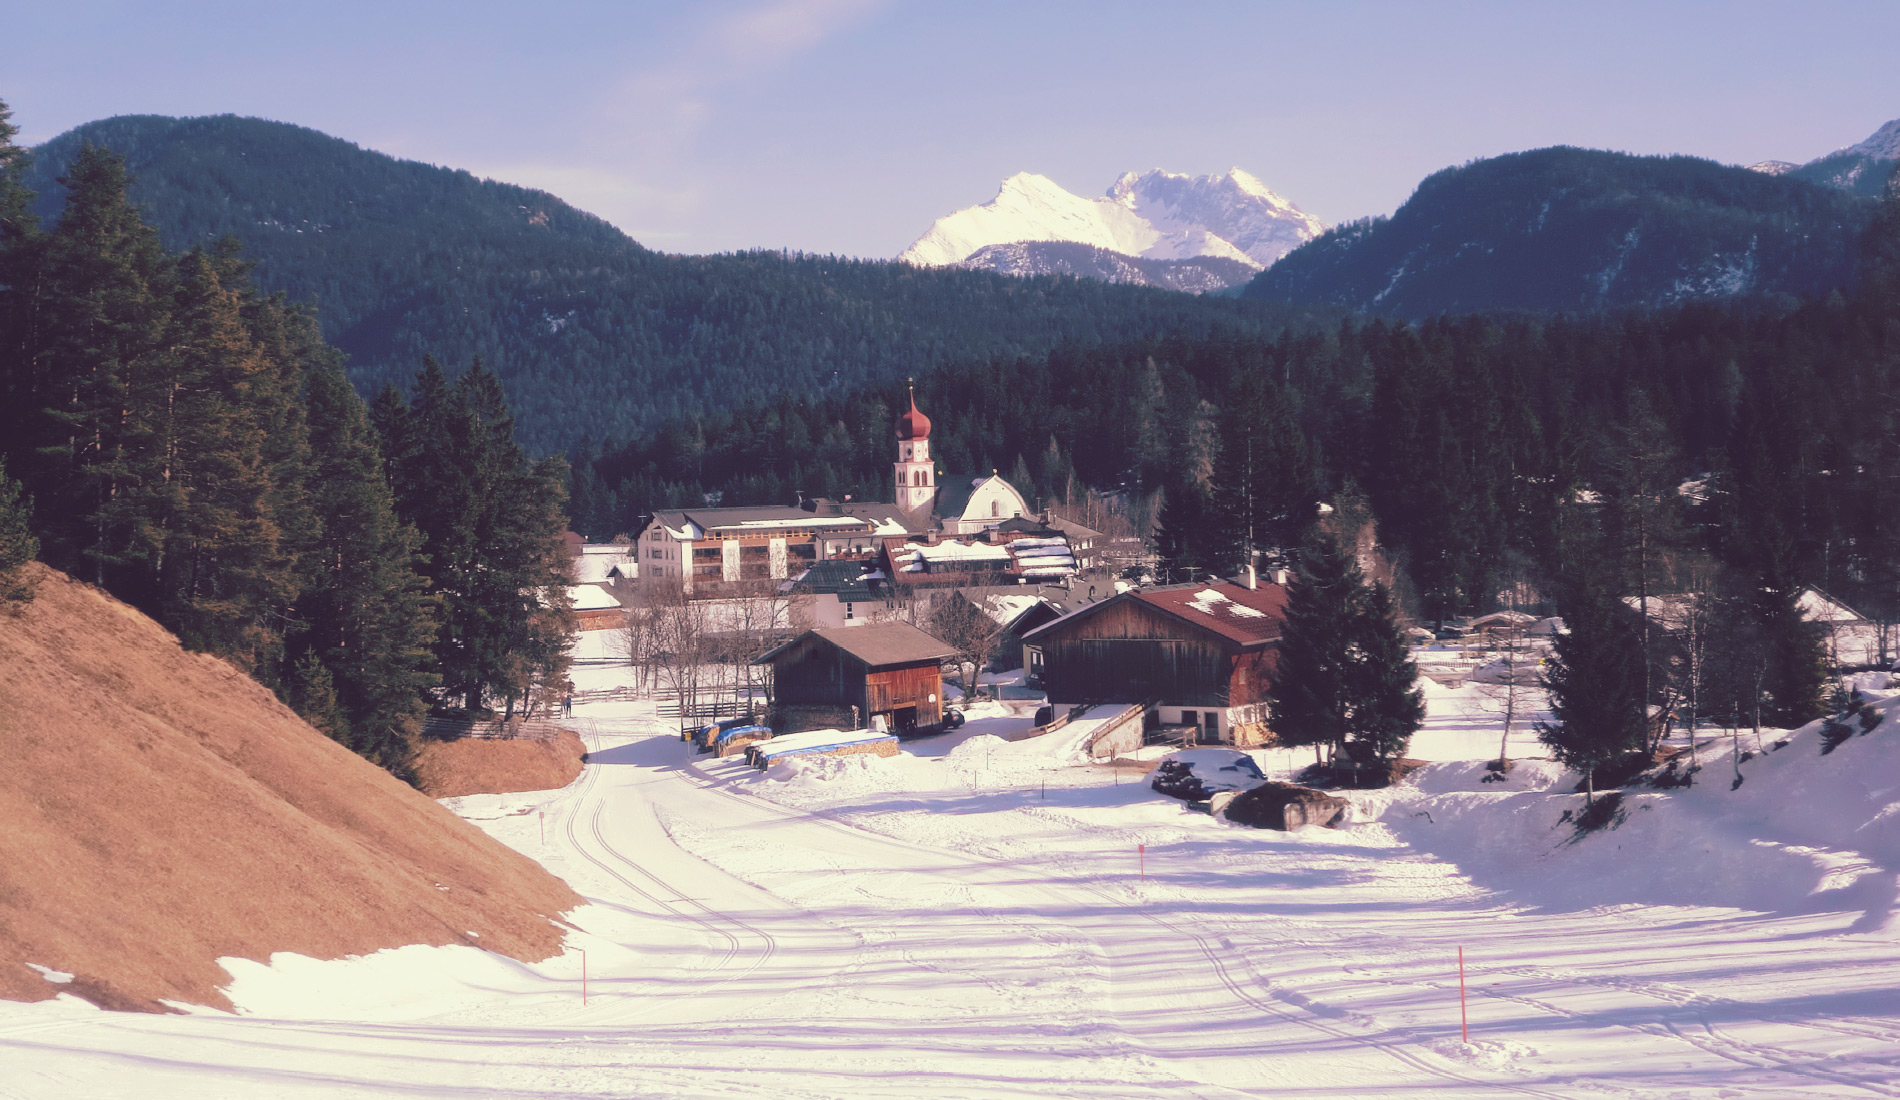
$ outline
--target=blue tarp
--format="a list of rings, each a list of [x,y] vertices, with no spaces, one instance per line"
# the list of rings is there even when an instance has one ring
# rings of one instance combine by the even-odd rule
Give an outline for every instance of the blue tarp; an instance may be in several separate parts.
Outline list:
[[[747,747],[748,761],[761,768],[767,767],[774,761],[795,756],[828,753],[844,748],[887,742],[896,744],[900,741],[895,735],[878,736],[849,736],[830,741],[796,744],[774,748],[770,741]]]
[[[709,747],[714,737],[721,731],[737,726],[755,724],[755,719],[748,717],[733,717],[719,720],[695,731],[692,737],[693,742],[700,747]]]
[[[714,736],[713,744],[722,744],[733,738],[746,735],[763,734],[769,737],[772,733],[770,728],[764,725],[753,724],[749,725],[735,726],[718,731]]]

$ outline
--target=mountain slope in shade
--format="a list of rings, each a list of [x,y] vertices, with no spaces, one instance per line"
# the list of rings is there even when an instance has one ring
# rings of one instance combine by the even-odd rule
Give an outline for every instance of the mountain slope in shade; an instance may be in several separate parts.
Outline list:
[[[1076,273],[1079,253],[1071,249],[994,249],[998,246],[1039,242],[1072,244],[1145,261],[1224,260],[1240,267],[1199,267],[1194,270],[1259,270],[1323,230],[1323,225],[1274,193],[1253,176],[1237,168],[1223,175],[1195,177],[1158,171],[1121,176],[1102,198],[1084,200],[1043,176],[1024,172],[1004,180],[995,199],[942,217],[898,258],[920,266],[962,265],[1018,275]],[[1108,263],[1121,282],[1133,273],[1166,271],[1146,265]],[[1172,286],[1181,279],[1169,276],[1149,285]],[[1103,262],[1091,258],[1083,267],[1100,267]],[[1044,256],[1053,266],[1037,266]]]
[[[959,265],[1014,276],[1066,275],[1103,281],[1158,287],[1195,294],[1218,292],[1247,281],[1257,269],[1244,261],[1218,256],[1197,256],[1176,260],[1135,257],[1085,244],[1062,241],[1029,241],[985,246]]]
[[[1564,147],[1501,156],[1428,176],[1393,216],[1337,228],[1285,257],[1249,284],[1245,296],[1315,305],[1323,303],[1413,319],[1448,313],[1508,309],[1572,311],[1662,306],[1686,301],[1748,295],[1819,295],[1854,283],[1859,236],[1872,210],[1868,201],[1786,175],[1777,176],[1688,157],[1645,157]]]
[[[1875,197],[1882,195],[1900,160],[1900,118],[1888,122],[1867,139],[1793,169],[1788,173],[1796,178],[1839,188],[1862,196]]]
[[[326,339],[350,356],[350,376],[362,392],[409,382],[427,352],[454,366],[483,355],[505,385],[524,445],[537,453],[639,436],[681,415],[715,412],[788,388],[815,395],[856,391],[967,361],[1043,356],[1058,346],[1142,339],[1186,328],[1227,327],[1243,333],[1277,333],[1288,319],[1277,307],[1076,280],[1029,283],[976,271],[770,252],[698,256],[657,253],[547,193],[479,179],[464,171],[399,160],[302,127],[256,119],[132,116],[91,122],[35,148],[29,177],[43,218],[56,217],[65,197],[58,180],[86,141],[120,152],[133,175],[131,192],[170,249],[183,249],[237,235],[263,289],[317,305]]]

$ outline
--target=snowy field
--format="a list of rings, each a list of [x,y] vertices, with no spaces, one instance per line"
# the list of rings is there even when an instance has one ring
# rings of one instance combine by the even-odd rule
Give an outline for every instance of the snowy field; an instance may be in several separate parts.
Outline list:
[[[1824,755],[1813,727],[1739,765],[1745,782],[1731,791],[1738,745],[1710,737],[1694,789],[1625,794],[1618,826],[1580,838],[1562,814],[1582,806],[1554,765],[1526,758],[1499,784],[1476,761],[1496,756],[1501,719],[1479,689],[1428,688],[1431,718],[1412,755],[1443,761],[1394,791],[1357,794],[1349,828],[1281,834],[1231,827],[1149,791],[1137,772],[1079,763],[1081,729],[1010,743],[1027,718],[980,703],[963,731],[909,745],[904,756],[795,762],[766,773],[688,753],[642,701],[576,708],[595,755],[580,779],[562,791],[451,800],[454,810],[549,867],[587,897],[564,956],[529,966],[467,948],[408,948],[345,961],[228,962],[238,1016],[198,1009],[177,1017],[103,1013],[71,998],[29,1006],[0,1002],[0,1097],[1323,1097],[1822,1098],[1900,1095],[1900,944],[1889,927],[1900,844],[1900,716]],[[1460,1041],[1458,949],[1464,949],[1471,1042]],[[1282,777],[1310,755],[1269,751],[1261,764]],[[1540,755],[1525,720],[1511,754]]]

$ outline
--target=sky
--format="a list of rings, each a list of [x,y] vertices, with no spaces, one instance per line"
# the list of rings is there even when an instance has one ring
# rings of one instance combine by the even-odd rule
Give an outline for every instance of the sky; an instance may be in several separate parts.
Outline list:
[[[1474,159],[1554,144],[1702,156],[1729,163],[1809,159],[1863,139],[1900,112],[1900,3],[1551,2],[1035,3],[754,0],[691,3],[341,3],[293,5],[176,0],[163,4],[66,0],[0,16],[0,91],[29,145],[88,121],[120,114],[244,114],[300,124],[394,155],[544,189],[609,220],[650,248],[694,253],[770,247],[869,257],[893,257],[945,213],[991,199],[1004,176],[1038,171],[1080,195],[1099,195],[1125,170],[1217,173],[1238,165],[1327,223],[1394,211],[1425,174]]]

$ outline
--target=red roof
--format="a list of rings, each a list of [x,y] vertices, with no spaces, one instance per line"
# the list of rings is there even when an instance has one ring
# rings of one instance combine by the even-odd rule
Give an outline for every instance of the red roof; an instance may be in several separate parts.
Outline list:
[[[895,427],[897,439],[903,441],[927,439],[931,430],[931,421],[916,408],[913,391],[911,396],[909,410],[898,418]]]
[[[1181,585],[1135,590],[1128,595],[1188,623],[1205,628],[1244,646],[1278,640],[1281,636],[1287,599],[1286,588],[1264,583],[1253,589],[1229,582]]]

